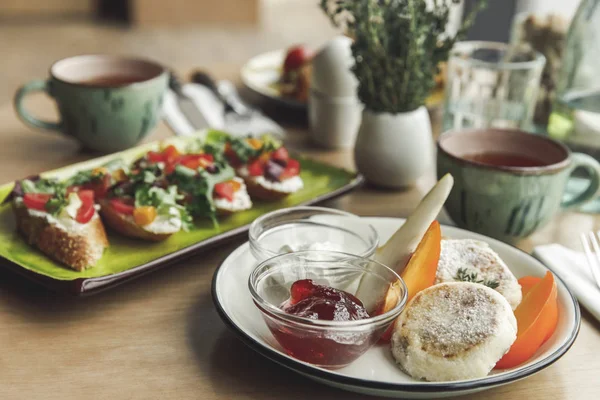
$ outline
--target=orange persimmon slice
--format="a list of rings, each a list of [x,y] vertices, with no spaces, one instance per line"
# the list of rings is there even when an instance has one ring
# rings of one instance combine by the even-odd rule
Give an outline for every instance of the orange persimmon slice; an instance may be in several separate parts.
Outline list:
[[[438,221],[433,221],[410,258],[401,276],[407,287],[408,291],[408,297],[407,301],[409,301],[419,292],[433,285],[435,281],[441,249],[441,229]],[[386,305],[397,303],[393,301],[388,301],[388,297],[396,296],[397,290],[389,290],[380,313],[387,313]],[[394,324],[384,333],[381,339],[383,341],[390,341]]]
[[[520,283],[522,294],[523,299],[531,289],[542,280],[542,278],[533,276],[526,276],[519,279],[518,281],[519,285]]]
[[[496,364],[496,368],[501,369],[511,368],[527,361],[552,334],[556,328],[558,317],[558,311],[557,288],[555,280],[551,272],[547,272],[544,278],[529,290],[519,305],[515,310],[515,314],[518,328],[517,337],[510,349]]]

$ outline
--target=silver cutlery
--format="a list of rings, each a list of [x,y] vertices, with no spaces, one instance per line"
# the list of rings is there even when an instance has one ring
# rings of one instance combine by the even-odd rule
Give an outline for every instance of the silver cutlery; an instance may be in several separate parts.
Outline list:
[[[596,282],[596,285],[600,288],[600,242],[599,238],[600,232],[590,232],[586,233],[582,233],[580,237],[584,250],[588,263],[588,265]]]
[[[197,71],[191,75],[191,81],[204,86],[213,92],[217,97],[225,106],[224,125],[224,129],[230,133],[240,135],[271,133],[279,136],[283,136],[285,132],[281,126],[274,121],[257,110],[246,104],[241,98],[234,84],[228,81],[221,81],[217,83],[212,77],[201,71]]]
[[[170,73],[169,80],[169,88],[175,93],[178,107],[183,115],[195,130],[200,130],[210,128],[210,124],[202,112],[190,97],[183,92],[181,83],[177,77],[172,73]]]

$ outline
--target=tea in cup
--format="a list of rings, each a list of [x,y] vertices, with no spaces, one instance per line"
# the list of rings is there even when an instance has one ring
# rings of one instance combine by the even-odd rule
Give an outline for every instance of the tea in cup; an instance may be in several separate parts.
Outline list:
[[[489,129],[449,130],[438,139],[437,171],[439,177],[449,173],[453,175],[455,183],[446,203],[446,210],[458,226],[509,242],[528,236],[543,226],[561,209],[574,208],[595,198],[600,193],[600,164],[590,156],[578,153],[571,153],[566,146],[549,138],[517,130]],[[576,168],[586,169],[590,176],[590,185],[575,198],[563,199],[568,179]]]
[[[168,74],[165,68],[154,62],[135,58],[105,55],[82,55],[59,60],[50,67],[50,77],[45,80],[34,80],[20,87],[14,96],[14,103],[17,114],[26,124],[38,128],[60,132],[76,139],[86,148],[102,152],[111,152],[123,150],[134,146],[150,133],[161,117],[162,100],[168,85]],[[40,120],[29,113],[22,102],[29,93],[44,91],[56,101],[60,117],[60,122],[51,122]]]

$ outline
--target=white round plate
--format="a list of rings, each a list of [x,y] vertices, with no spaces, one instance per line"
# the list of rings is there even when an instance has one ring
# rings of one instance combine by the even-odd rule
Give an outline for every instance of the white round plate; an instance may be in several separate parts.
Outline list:
[[[307,109],[307,103],[295,99],[291,97],[282,96],[277,87],[277,83],[280,79],[282,71],[282,65],[286,54],[286,50],[277,50],[258,55],[250,59],[241,69],[241,77],[242,81],[246,87],[278,104],[297,109]],[[434,109],[442,104],[444,96],[444,88],[437,88],[426,100],[426,106],[430,109]]]
[[[302,102],[290,97],[282,96],[277,87],[277,83],[280,79],[282,71],[282,65],[286,54],[285,50],[276,50],[258,55],[249,60],[241,69],[241,79],[245,86],[277,103],[290,107],[298,109],[305,109],[307,106],[306,102]]]
[[[557,329],[553,335],[526,364],[508,370],[494,371],[487,377],[478,379],[452,382],[425,382],[415,380],[402,372],[395,364],[388,346],[377,345],[349,366],[333,371],[313,366],[295,359],[284,353],[267,328],[258,309],[254,305],[247,286],[248,278],[256,263],[246,243],[238,248],[223,262],[214,275],[212,289],[213,300],[222,319],[246,344],[261,354],[284,366],[310,378],[325,384],[348,390],[372,395],[405,398],[438,398],[473,393],[517,381],[542,370],[556,361],[567,352],[577,337],[580,324],[580,311],[576,300],[560,279],[556,277],[558,286],[559,318]],[[500,256],[518,278],[526,275],[543,276],[548,269],[532,256],[516,248],[491,238],[453,227],[442,226],[443,236],[459,239],[475,239],[487,242]],[[385,242],[405,220],[386,218],[364,218],[379,232],[381,244]]]

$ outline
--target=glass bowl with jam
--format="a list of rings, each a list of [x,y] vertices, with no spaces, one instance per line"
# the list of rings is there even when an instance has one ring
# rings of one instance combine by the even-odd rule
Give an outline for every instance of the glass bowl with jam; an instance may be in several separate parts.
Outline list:
[[[399,275],[386,266],[371,259],[346,253],[323,250],[308,250],[278,255],[262,262],[251,273],[248,284],[254,303],[261,312],[265,322],[274,337],[288,355],[305,362],[318,366],[331,369],[341,368],[353,362],[375,344],[403,310],[407,299],[407,288]]]
[[[321,250],[347,252],[366,257],[370,257],[378,247],[379,237],[374,227],[356,215],[339,210],[321,207],[308,207],[304,206],[281,209],[264,215],[256,219],[251,225],[249,231],[249,241],[252,254],[259,262],[280,254],[308,250]]]

